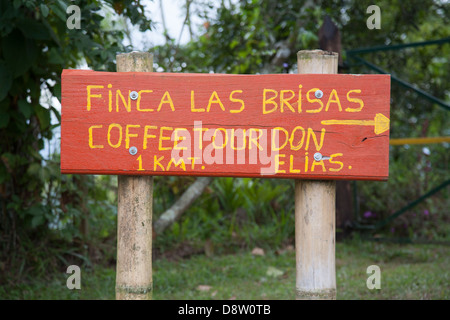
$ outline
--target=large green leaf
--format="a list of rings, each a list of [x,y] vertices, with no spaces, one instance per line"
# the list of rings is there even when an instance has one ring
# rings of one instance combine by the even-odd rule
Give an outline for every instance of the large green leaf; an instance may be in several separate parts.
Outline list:
[[[67,17],[66,14],[66,10],[67,6],[63,3],[61,3],[61,1],[56,2],[58,3],[51,3],[49,4],[51,11],[63,21],[66,21]]]
[[[25,38],[23,34],[17,29],[16,29],[6,37],[2,39],[2,48],[6,66],[11,74],[15,78],[24,74],[30,68],[37,57],[37,49],[35,44],[31,41]]]
[[[41,130],[43,130],[47,129],[50,125],[50,113],[49,109],[43,107],[39,105],[34,105],[33,107],[36,114],[38,118]]]
[[[0,101],[4,99],[6,96],[12,84],[12,78],[10,73],[9,72],[5,62],[1,61],[0,62]]]
[[[0,129],[3,128],[7,127],[8,123],[9,125],[10,116],[9,114],[5,112],[0,110]]]
[[[43,4],[41,4],[40,7],[40,11],[43,17],[45,18],[47,17],[49,13],[49,9],[47,5]]]
[[[19,100],[18,102],[18,106],[20,111],[25,117],[27,119],[29,119],[34,112],[32,105],[25,100]]]
[[[50,49],[49,54],[49,60],[48,60],[50,64],[58,64],[62,65],[64,64],[64,60],[63,58],[58,51],[58,49],[54,47],[55,48]]]
[[[22,19],[18,25],[19,28],[22,32],[25,37],[30,39],[43,40],[47,40],[51,38],[47,29],[43,24],[38,21],[29,19]]]
[[[8,173],[6,168],[2,161],[0,161],[0,184],[3,184],[6,179],[7,179]]]
[[[56,83],[52,88],[51,90],[54,97],[55,96],[60,102],[61,100],[61,83]]]

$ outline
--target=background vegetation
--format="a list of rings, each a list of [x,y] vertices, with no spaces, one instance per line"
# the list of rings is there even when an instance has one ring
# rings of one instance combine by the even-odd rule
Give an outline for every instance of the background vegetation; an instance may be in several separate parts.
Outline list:
[[[117,179],[113,176],[60,175],[58,152],[43,155],[43,148],[59,125],[60,114],[55,107],[54,98],[60,99],[60,76],[63,68],[74,68],[83,64],[95,70],[115,71],[115,53],[134,50],[123,45],[123,38],[130,35],[127,26],[134,25],[145,31],[153,26],[140,1],[124,0],[82,0],[74,2],[81,8],[82,30],[66,28],[66,8],[73,2],[60,0],[0,0],[0,285],[15,285],[35,276],[49,276],[73,263],[87,267],[115,265]],[[182,3],[187,13],[185,23],[189,28],[190,16],[197,14],[205,21],[204,28],[185,45],[168,36],[164,45],[148,49],[155,54],[155,70],[165,72],[282,73],[296,70],[296,51],[319,47],[318,31],[327,14],[341,32],[343,62],[341,73],[372,73],[368,68],[347,59],[345,49],[407,43],[450,37],[449,8],[444,1],[376,1],[382,12],[382,29],[368,31],[366,9],[373,1],[329,1],[257,0],[216,2],[189,0]],[[259,247],[272,251],[292,245],[294,235],[293,180],[217,178],[179,220],[154,240],[155,258],[185,257],[201,253],[209,257]],[[448,187],[380,229],[365,231],[356,227],[374,225],[448,178],[449,151],[447,143],[431,145],[390,147],[390,178],[387,183],[373,182],[356,182],[358,215],[353,218],[349,231],[366,236],[419,241],[450,242]],[[444,44],[364,54],[364,58],[406,81],[449,103],[450,42]],[[448,111],[393,82],[391,94],[391,138],[437,136],[450,136]],[[155,177],[154,221],[185,191],[194,178]],[[199,10],[209,4],[214,11]],[[10,296],[26,299],[25,293]],[[0,297],[7,297],[9,293],[0,291]],[[288,53],[280,59],[280,49]],[[266,264],[276,263],[271,256]],[[449,297],[437,294],[433,298]],[[345,251],[357,248],[350,245]],[[179,297],[169,294],[165,298]]]

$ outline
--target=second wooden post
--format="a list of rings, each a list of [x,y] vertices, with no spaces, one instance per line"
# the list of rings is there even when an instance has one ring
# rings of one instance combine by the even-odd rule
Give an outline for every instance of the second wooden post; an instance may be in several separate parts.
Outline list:
[[[321,181],[295,180],[295,230],[296,264],[296,299],[336,299],[335,243],[335,208],[336,186],[335,181]],[[319,50],[306,51],[298,51],[298,74],[335,74],[338,70],[338,54]]]

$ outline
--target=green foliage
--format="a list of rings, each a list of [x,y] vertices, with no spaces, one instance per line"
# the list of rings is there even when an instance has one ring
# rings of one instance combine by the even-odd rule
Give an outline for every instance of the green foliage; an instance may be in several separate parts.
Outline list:
[[[445,151],[445,147],[438,145],[431,145],[426,147],[420,146],[405,146],[399,147],[401,152],[397,161],[392,160],[390,166],[390,172],[395,174],[387,183],[365,182],[358,182],[361,200],[361,214],[359,218],[361,224],[374,224],[386,218],[445,181],[448,172],[449,154]],[[382,231],[390,237],[397,237],[408,238],[412,240],[423,239],[432,240],[449,241],[450,218],[448,214],[448,208],[450,204],[448,189],[444,189],[409,210],[386,226]]]
[[[256,245],[263,247],[276,247],[288,241],[293,236],[294,228],[294,217],[292,195],[294,182],[287,180],[251,179],[215,178],[210,188],[198,199],[196,203],[185,212],[179,221],[175,222],[170,229],[156,239],[156,246],[160,248],[167,248],[176,243],[185,241],[197,247],[202,247],[205,242],[211,242],[217,252],[229,251],[235,248],[244,246],[250,248]],[[164,200],[154,197],[157,202]],[[162,185],[158,184],[156,189]]]
[[[215,18],[205,16],[207,27],[199,38],[182,47],[176,47],[171,43],[154,49],[157,62],[164,71],[189,72],[204,72],[252,74],[269,72],[278,73],[283,70],[282,64],[270,65],[271,61],[279,48],[285,43],[292,50],[286,62],[291,62],[299,49],[317,47],[316,19],[322,13],[319,7],[310,8],[304,6],[304,2],[287,0],[279,1],[253,1],[246,0],[219,7]]]
[[[95,177],[61,176],[59,172],[59,159],[44,159],[40,152],[44,147],[45,142],[52,138],[54,128],[60,124],[52,125],[52,118],[60,121],[60,115],[49,97],[61,98],[61,73],[63,68],[74,68],[83,63],[96,70],[115,71],[115,53],[126,50],[122,44],[124,31],[114,29],[115,21],[111,21],[112,26],[105,26],[105,11],[112,11],[127,18],[143,30],[149,29],[151,21],[143,15],[144,8],[138,1],[126,0],[82,0],[74,2],[67,0],[49,0],[45,1],[27,0],[0,0],[0,188],[0,259],[8,264],[14,264],[14,256],[20,243],[32,243],[34,239],[44,239],[58,233],[61,238],[70,241],[77,238],[88,240],[77,231],[82,221],[92,219],[101,219],[102,223],[92,224],[101,235],[110,234],[115,210],[106,204],[105,195],[109,190],[97,187]],[[69,29],[65,23],[70,14],[65,12],[70,4],[80,7],[81,29]]]
[[[358,182],[361,208],[360,222],[364,224],[374,224],[382,220],[448,179],[448,143],[428,145],[414,145],[394,146],[390,148],[390,177],[388,182],[383,184],[371,182]],[[396,5],[381,2],[377,3],[382,9],[382,28],[371,33],[374,38],[352,36],[352,42],[359,47],[408,43],[447,38],[450,34],[448,9],[440,1],[417,1],[407,6],[401,5],[397,10],[383,10]],[[450,93],[448,89],[450,75],[442,71],[450,68],[450,42],[445,44],[425,46],[392,51],[380,51],[363,54],[363,58],[405,81],[450,104]],[[392,80],[391,91],[391,123],[390,138],[450,136],[448,111]],[[448,241],[448,210],[449,204],[448,189],[444,189],[396,219],[382,231],[390,237],[407,237],[411,239],[429,239]],[[374,72],[351,61],[351,73],[369,73]],[[351,19],[347,27],[354,29],[360,22]],[[363,7],[369,2],[361,2]],[[368,218],[363,216],[367,212]]]

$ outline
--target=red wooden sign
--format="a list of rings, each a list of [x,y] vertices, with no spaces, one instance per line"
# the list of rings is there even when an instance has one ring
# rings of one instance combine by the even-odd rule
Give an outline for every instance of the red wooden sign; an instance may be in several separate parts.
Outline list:
[[[388,176],[390,79],[389,75],[354,75],[288,74],[254,75],[141,73],[114,73],[74,70],[63,70],[62,80],[61,173],[148,175],[232,176],[239,177],[277,177],[281,178],[386,180]]]

